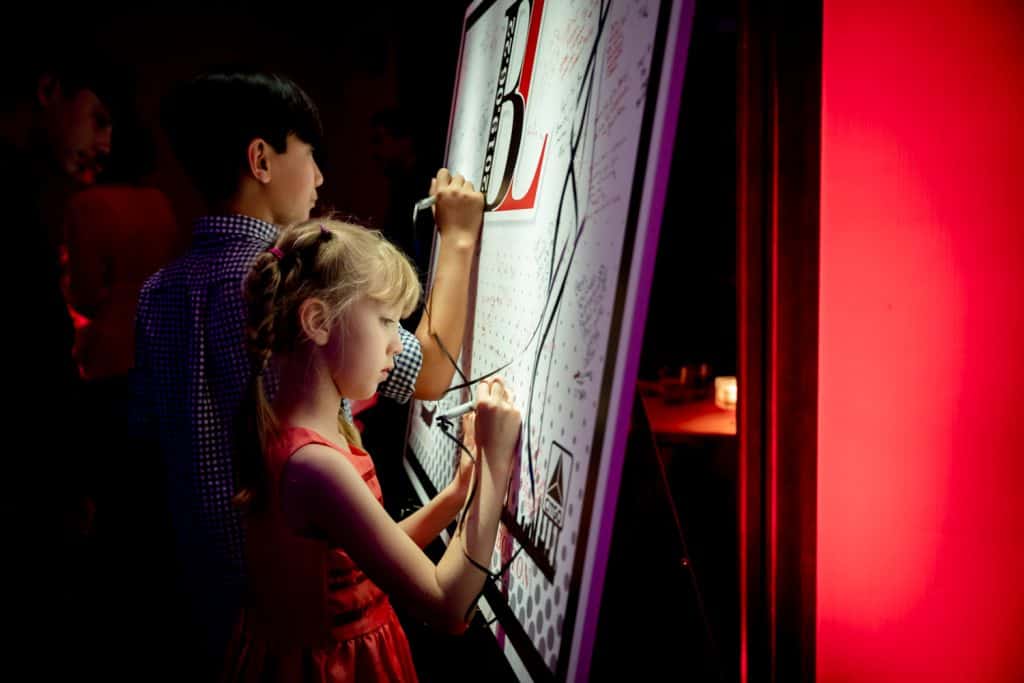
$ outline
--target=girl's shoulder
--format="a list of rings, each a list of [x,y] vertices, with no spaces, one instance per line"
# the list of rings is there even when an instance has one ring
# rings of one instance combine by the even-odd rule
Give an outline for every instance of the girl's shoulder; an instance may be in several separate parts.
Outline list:
[[[332,481],[336,483],[346,476],[345,472],[352,473],[356,478],[350,481],[362,480],[380,500],[380,492],[373,460],[367,453],[358,447],[329,439],[312,429],[291,426],[279,430],[277,445],[271,445],[267,452],[270,469],[279,482],[287,467],[289,473],[287,479],[289,483],[303,482],[307,485],[317,482]]]
[[[300,426],[290,425],[281,425],[276,431],[267,445],[268,454],[276,459],[281,458],[286,459],[303,447],[310,444],[318,444],[346,454],[349,448],[345,444],[329,440],[317,431]]]
[[[293,425],[282,425],[268,444],[267,450],[271,460],[280,461],[286,461],[298,450],[311,444],[323,446],[338,452],[355,462],[363,458],[369,458],[368,454],[356,446],[347,444],[341,439],[333,440],[312,429]]]

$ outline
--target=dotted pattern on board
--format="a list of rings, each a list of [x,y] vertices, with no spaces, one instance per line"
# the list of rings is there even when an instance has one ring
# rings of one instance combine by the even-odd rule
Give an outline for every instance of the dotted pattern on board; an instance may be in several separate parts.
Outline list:
[[[592,443],[610,335],[611,316],[616,292],[642,109],[658,5],[644,0],[612,3],[605,25],[598,31],[602,0],[546,2],[518,169],[536,169],[543,140],[548,142],[534,210],[486,214],[473,298],[471,352],[459,360],[465,374],[477,378],[498,368],[512,390],[524,420],[523,450],[509,493],[506,519],[515,520],[495,545],[491,568],[502,566],[520,546],[524,548],[501,583],[510,607],[543,660],[555,671],[562,648],[568,596],[581,579],[573,574],[581,525],[587,475],[605,445]],[[466,36],[447,165],[479,184],[488,137],[506,25],[507,0],[490,8]],[[458,458],[457,446],[438,432],[435,415],[468,399],[468,391],[433,403],[416,403],[410,439],[411,450],[435,489],[441,490],[454,475]],[[560,218],[556,212],[571,170],[576,194],[566,193]],[[601,41],[592,70],[587,72],[588,57],[598,35]],[[522,195],[521,181],[518,170],[512,185],[513,197]],[[588,98],[577,102],[576,95],[593,78]],[[523,41],[517,32],[512,63]],[[521,14],[522,36],[529,21]],[[507,130],[506,116],[499,130]]]

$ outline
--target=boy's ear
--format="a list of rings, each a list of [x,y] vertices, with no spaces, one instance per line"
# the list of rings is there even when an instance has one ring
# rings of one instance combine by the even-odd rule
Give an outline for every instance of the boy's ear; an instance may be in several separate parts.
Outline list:
[[[250,173],[259,182],[265,184],[270,181],[271,177],[269,156],[270,148],[269,144],[262,138],[254,138],[249,144],[247,151],[247,159]]]
[[[305,336],[316,345],[321,346],[326,345],[330,336],[329,314],[327,305],[320,298],[310,297],[303,301],[299,306],[298,315],[300,326]]]

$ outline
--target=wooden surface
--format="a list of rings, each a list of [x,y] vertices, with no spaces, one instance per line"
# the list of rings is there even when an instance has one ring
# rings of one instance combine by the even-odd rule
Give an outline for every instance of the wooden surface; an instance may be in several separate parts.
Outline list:
[[[659,440],[671,441],[675,438],[693,435],[736,435],[736,411],[723,409],[715,405],[713,398],[679,403],[667,403],[660,394],[656,393],[658,389],[657,382],[639,381],[638,386],[651,429]]]

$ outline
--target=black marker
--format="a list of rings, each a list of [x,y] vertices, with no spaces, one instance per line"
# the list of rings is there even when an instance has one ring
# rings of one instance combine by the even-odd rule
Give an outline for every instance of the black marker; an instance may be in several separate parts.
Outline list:
[[[476,400],[472,400],[457,406],[439,415],[437,419],[445,419],[450,420],[464,415],[474,410],[476,406]]]

